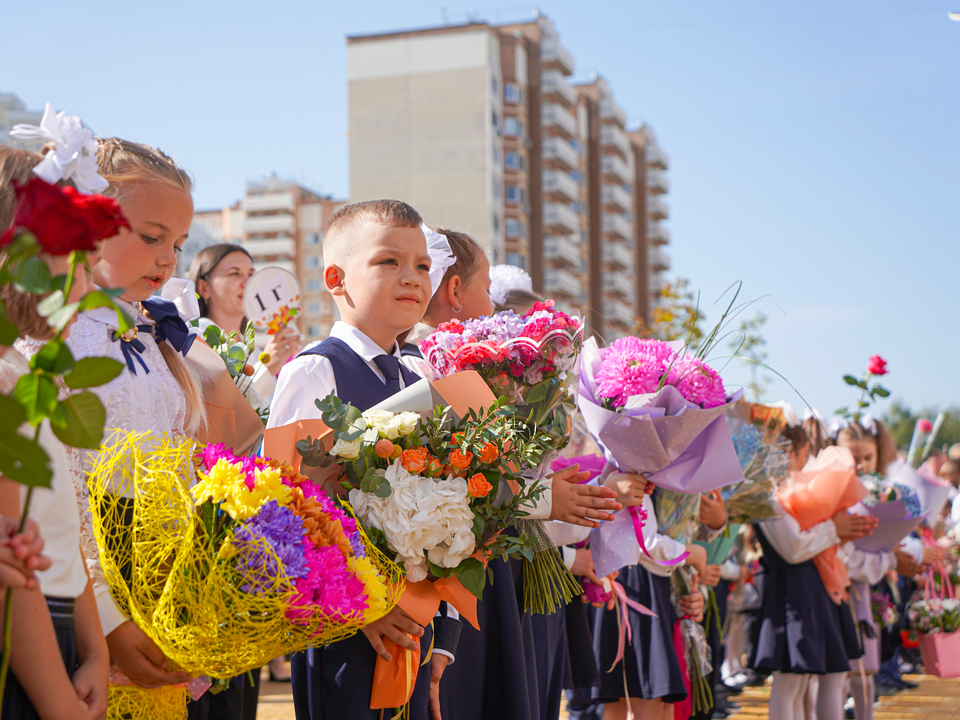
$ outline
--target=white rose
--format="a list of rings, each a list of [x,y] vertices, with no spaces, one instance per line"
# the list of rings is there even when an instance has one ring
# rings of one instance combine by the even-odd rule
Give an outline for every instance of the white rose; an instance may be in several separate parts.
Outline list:
[[[394,414],[388,411],[372,409],[363,413],[362,416],[368,427],[372,427],[382,431],[382,428],[388,420],[392,418]]]
[[[402,423],[399,415],[392,415],[391,417],[382,421],[378,426],[379,429],[387,439],[394,440],[398,438],[401,432]]]
[[[412,433],[416,430],[420,418],[418,414],[413,412],[404,412],[399,414],[400,424],[400,434],[405,436]]]
[[[371,426],[365,431],[361,437],[363,444],[374,445],[380,438],[380,431],[375,427]]]
[[[346,442],[339,438],[331,450],[331,454],[347,459],[355,459],[359,457],[362,441],[359,437],[351,441]]]

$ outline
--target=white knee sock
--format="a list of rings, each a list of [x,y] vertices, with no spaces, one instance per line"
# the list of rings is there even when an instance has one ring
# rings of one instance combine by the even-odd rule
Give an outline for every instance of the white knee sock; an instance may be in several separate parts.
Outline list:
[[[847,672],[823,674],[819,678],[819,691],[817,699],[817,720],[844,720],[844,689],[846,684]]]
[[[859,673],[855,673],[851,678],[851,693],[854,699],[855,705],[855,714],[856,720],[873,720],[874,714],[875,685],[874,678],[872,674],[865,676],[866,683],[863,682]]]
[[[785,720],[804,720],[803,701],[810,675],[787,673],[773,672],[773,682],[769,704],[769,717]]]

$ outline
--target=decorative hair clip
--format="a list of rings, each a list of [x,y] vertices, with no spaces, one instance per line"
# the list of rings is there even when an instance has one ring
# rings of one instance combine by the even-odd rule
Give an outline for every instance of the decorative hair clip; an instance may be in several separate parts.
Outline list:
[[[532,278],[522,269],[512,265],[501,264],[492,267],[489,272],[491,281],[489,293],[494,304],[503,306],[512,290],[522,290],[533,293]]]
[[[865,413],[859,421],[864,430],[868,431],[871,435],[876,436],[878,432],[877,422],[871,413]]]
[[[79,117],[68,115],[64,112],[56,113],[52,105],[48,103],[39,126],[18,124],[9,133],[11,137],[21,139],[38,139],[54,143],[54,147],[32,171],[39,177],[52,185],[62,180],[71,180],[79,192],[86,194],[96,194],[106,189],[109,183],[100,175],[96,157],[98,145],[91,130],[83,127]]]
[[[456,262],[457,258],[452,255],[448,240],[444,235],[436,232],[424,223],[420,227],[426,239],[428,255],[431,259],[431,267],[429,274],[432,289],[431,297],[438,291],[446,271],[450,267]]]

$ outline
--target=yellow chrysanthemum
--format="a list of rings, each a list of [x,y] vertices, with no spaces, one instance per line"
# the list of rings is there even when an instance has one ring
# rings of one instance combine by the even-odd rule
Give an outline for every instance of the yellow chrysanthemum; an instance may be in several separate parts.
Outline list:
[[[241,463],[231,463],[222,457],[207,474],[201,472],[197,474],[203,479],[191,491],[195,504],[199,506],[209,499],[216,503],[222,502],[234,492],[233,488],[239,483],[243,485],[245,474]]]
[[[275,500],[279,505],[287,505],[291,501],[293,493],[291,488],[283,484],[281,471],[275,467],[255,470],[255,486],[251,492],[242,477],[229,490],[222,504],[222,508],[234,519],[240,520],[249,518],[256,514],[265,503]]]
[[[364,614],[365,619],[369,618],[368,622],[372,622],[376,618],[382,617],[387,611],[387,588],[372,562],[367,558],[350,558],[351,569],[364,584],[367,594],[367,608]]]
[[[283,474],[279,468],[269,468],[257,469],[255,472],[256,480],[254,492],[261,493],[263,503],[275,500],[281,505],[287,505],[292,500],[293,494],[292,489],[282,482]]]

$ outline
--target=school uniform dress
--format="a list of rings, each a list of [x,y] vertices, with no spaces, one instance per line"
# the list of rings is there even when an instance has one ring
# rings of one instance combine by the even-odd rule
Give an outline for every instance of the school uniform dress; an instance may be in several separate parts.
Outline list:
[[[863,668],[865,672],[872,673],[879,671],[881,658],[880,643],[881,628],[874,622],[871,597],[871,586],[880,582],[888,570],[895,570],[897,563],[896,555],[892,551],[882,552],[867,552],[859,549],[852,543],[846,543],[839,549],[839,556],[845,564],[852,583],[849,591],[855,611],[854,619],[861,626],[865,624],[870,630],[861,637],[863,652]],[[849,664],[852,671],[859,672],[860,663],[854,660]],[[868,632],[874,637],[867,637]]]
[[[849,669],[849,658],[842,631],[840,609],[829,597],[812,560],[818,553],[839,542],[833,522],[821,523],[806,531],[801,531],[799,524],[774,501],[779,518],[754,525],[763,551],[761,562],[765,572],[759,634],[748,665],[757,670],[802,674],[821,674],[845,672]]]
[[[686,550],[684,544],[659,533],[652,497],[646,496],[642,504],[648,516],[643,531],[645,544],[653,560],[641,553],[639,564],[620,569],[617,580],[623,587],[628,598],[644,605],[656,614],[656,618],[630,610],[627,617],[632,631],[632,642],[625,644],[623,660],[614,666],[619,636],[618,609],[609,611],[604,608],[597,610],[593,626],[594,648],[601,675],[599,688],[595,689],[593,695],[598,702],[614,702],[625,697],[648,699],[659,698],[668,703],[679,702],[688,696],[673,643],[673,629],[677,616],[671,597],[671,574],[675,566],[664,566],[656,562],[676,559]]]
[[[38,525],[45,543],[44,554],[51,560],[51,568],[36,574],[47,602],[61,656],[68,676],[72,677],[78,665],[77,647],[74,620],[74,602],[84,591],[88,581],[79,545],[80,521],[64,447],[50,429],[48,421],[43,422],[38,440],[52,461],[53,473],[50,488],[36,488],[32,496],[29,515]],[[0,715],[5,720],[38,720],[39,716],[12,669],[8,675]],[[0,392],[11,392],[19,377],[30,372],[28,360],[15,349],[8,349],[0,361]],[[21,485],[21,511],[26,499],[27,488]],[[33,428],[25,429],[25,434],[33,435]]]
[[[420,379],[422,375],[411,368],[425,369],[426,364],[414,348],[396,346],[389,355],[361,331],[342,322],[336,322],[326,340],[309,347],[282,369],[278,382],[267,428],[283,425],[302,419],[321,417],[315,401],[335,392],[340,399],[364,411]],[[377,654],[363,632],[349,638],[293,655],[291,661],[292,687],[297,720],[333,720],[341,718],[378,720],[382,711],[370,709],[369,705]],[[434,619],[434,651],[455,660],[460,621],[454,609],[445,607],[441,615]],[[420,669],[410,705],[411,718],[429,717],[429,690],[430,664]],[[431,646],[431,630],[429,626],[421,638],[421,664]],[[393,717],[388,709],[383,717]]]

